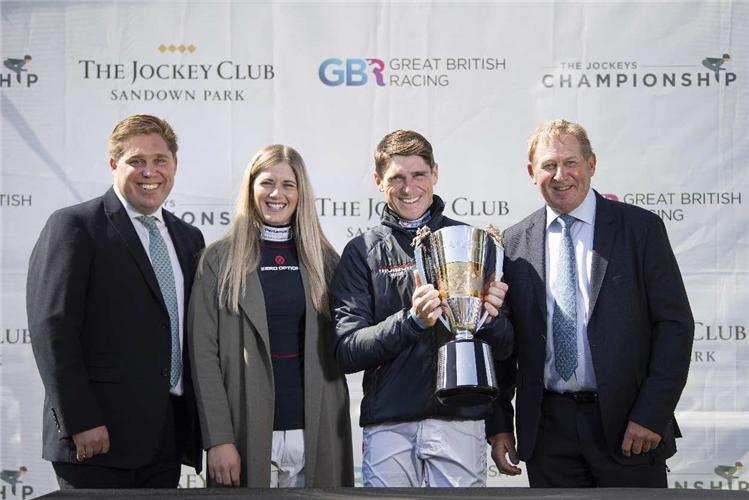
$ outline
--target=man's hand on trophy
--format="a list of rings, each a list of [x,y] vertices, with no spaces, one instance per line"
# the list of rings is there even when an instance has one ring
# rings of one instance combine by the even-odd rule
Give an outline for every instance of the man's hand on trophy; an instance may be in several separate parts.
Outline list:
[[[499,314],[499,310],[503,304],[505,296],[508,290],[508,284],[498,281],[491,281],[485,286],[484,295],[484,305],[485,309],[489,314],[490,316],[495,317]]]
[[[425,327],[433,327],[442,313],[442,306],[439,292],[430,284],[420,285],[421,281],[418,276],[418,271],[415,271],[415,275],[417,287],[412,296],[412,307],[411,312],[419,323]]]

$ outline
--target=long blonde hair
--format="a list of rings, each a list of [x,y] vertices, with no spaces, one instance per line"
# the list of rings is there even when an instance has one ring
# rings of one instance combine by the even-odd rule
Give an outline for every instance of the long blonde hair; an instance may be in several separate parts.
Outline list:
[[[292,230],[300,260],[307,269],[311,296],[314,308],[330,320],[328,285],[335,270],[339,257],[323,232],[316,210],[313,192],[302,157],[296,150],[288,146],[276,144],[261,149],[253,158],[244,172],[236,205],[236,215],[227,233],[207,248],[201,259],[200,268],[202,273],[206,256],[214,246],[220,245],[224,250],[221,257],[218,286],[219,307],[234,313],[239,314],[239,300],[246,292],[246,278],[249,273],[256,270],[260,262],[260,242],[262,238],[263,224],[254,201],[253,185],[257,175],[284,161],[291,167],[296,177],[298,193],[297,207],[292,218]]]

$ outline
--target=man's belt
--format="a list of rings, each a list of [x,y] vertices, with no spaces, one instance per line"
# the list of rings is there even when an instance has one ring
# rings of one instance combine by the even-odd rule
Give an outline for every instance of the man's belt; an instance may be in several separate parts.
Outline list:
[[[548,390],[544,390],[545,395],[550,396],[554,396],[561,397],[572,400],[578,403],[589,403],[598,401],[598,393],[591,391],[569,392],[560,393]]]

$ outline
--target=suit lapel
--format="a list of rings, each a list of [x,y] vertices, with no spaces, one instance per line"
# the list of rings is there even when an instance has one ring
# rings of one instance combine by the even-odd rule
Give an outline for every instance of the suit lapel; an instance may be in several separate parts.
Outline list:
[[[545,207],[534,213],[530,226],[526,229],[526,245],[528,246],[529,262],[540,279],[530,279],[534,287],[533,293],[537,300],[540,316],[546,326],[547,314],[546,300],[545,241],[545,233],[546,211]],[[542,332],[546,332],[545,326]]]
[[[324,380],[320,359],[324,359],[324,354],[319,353],[324,343],[320,337],[325,334],[324,329],[324,324],[314,307],[309,288],[308,272],[300,257],[299,264],[305,298],[305,318],[304,377],[305,381],[304,388],[305,410],[305,453],[308,458],[306,462],[306,476],[309,486],[313,486],[314,481],[318,439],[320,414],[320,408],[323,396],[323,390],[322,383],[309,383],[315,380]]]
[[[179,225],[175,223],[177,217],[163,208],[162,213],[175,249],[182,271],[184,279],[184,287],[186,298],[189,296],[192,286],[194,263],[195,255],[191,255],[188,241],[183,232],[183,230]]]
[[[189,239],[185,233],[183,228],[177,222],[176,216],[162,208],[162,214],[177,255],[178,260],[182,271],[183,278],[184,302],[183,300],[185,319],[190,298],[196,265],[197,255],[193,254],[189,244]],[[191,369],[190,365],[189,346],[189,342],[184,342],[182,350],[184,373],[189,373]],[[186,387],[192,387],[192,381],[190,375],[183,379]],[[186,335],[186,329],[181,335]]]
[[[596,191],[596,212],[593,243],[593,253],[591,267],[589,319],[591,317],[604,279],[608,263],[610,259],[616,234],[613,215],[609,207],[609,201],[602,197]]]
[[[155,296],[160,307],[166,312],[168,312],[162,296],[160,288],[151,263],[141,241],[136,232],[132,222],[120,200],[112,188],[110,188],[103,197],[104,201],[105,213],[108,219],[122,239],[125,245],[135,260],[152,292]]]

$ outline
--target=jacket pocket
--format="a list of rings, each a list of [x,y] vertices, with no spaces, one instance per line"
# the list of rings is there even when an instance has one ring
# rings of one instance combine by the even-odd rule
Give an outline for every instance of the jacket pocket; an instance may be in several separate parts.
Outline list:
[[[617,287],[630,282],[632,280],[632,276],[630,275],[619,274],[619,275],[614,276],[611,278],[611,282],[612,286]]]
[[[92,366],[88,366],[87,369],[89,380],[94,382],[117,383],[121,383],[122,376],[121,369],[115,368]]]

